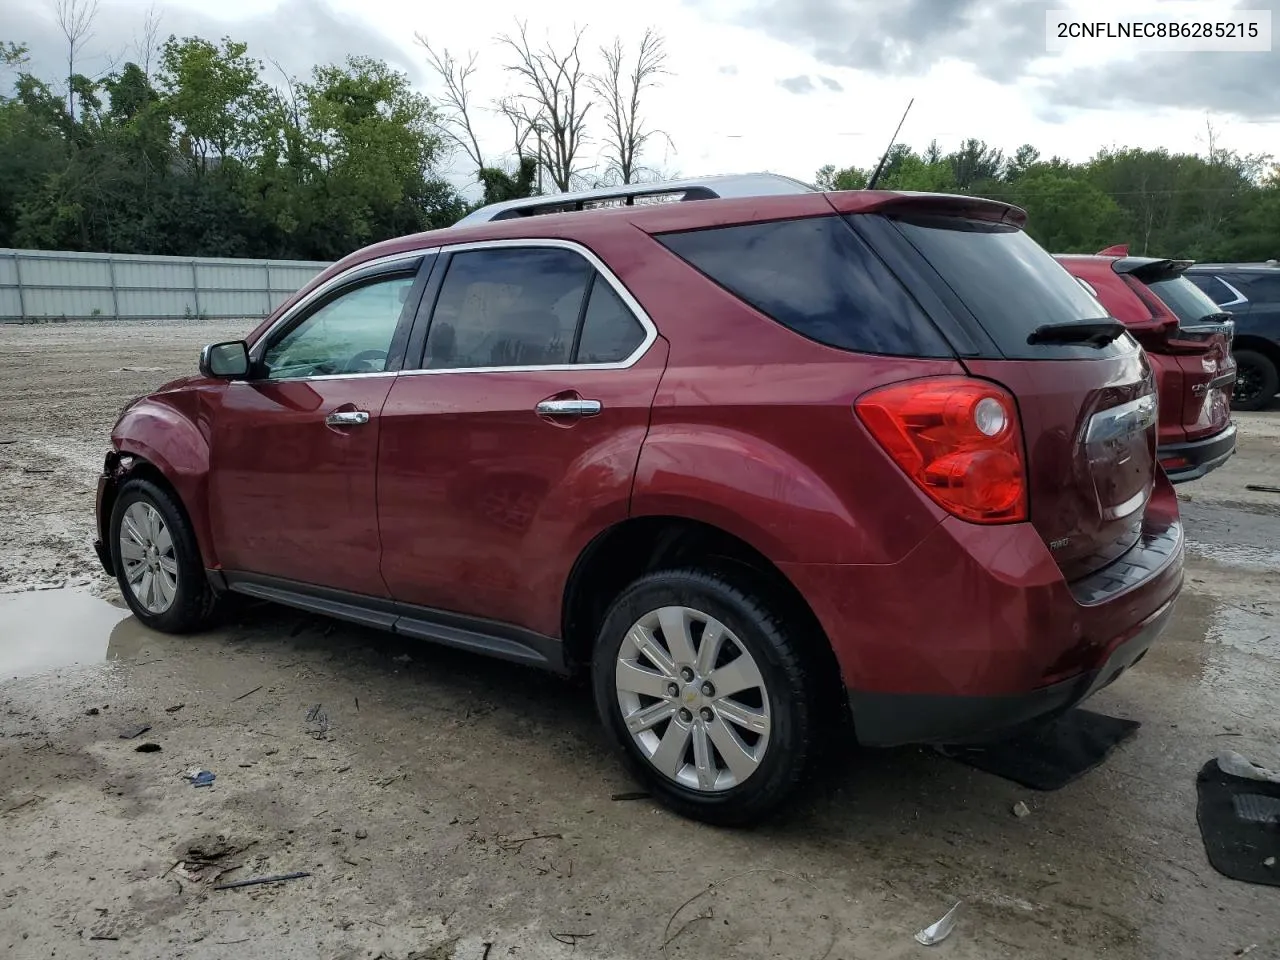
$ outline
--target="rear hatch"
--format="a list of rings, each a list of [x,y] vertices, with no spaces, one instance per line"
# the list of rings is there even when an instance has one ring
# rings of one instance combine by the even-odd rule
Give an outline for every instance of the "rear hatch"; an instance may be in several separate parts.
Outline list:
[[[1021,212],[993,203],[988,213],[972,200],[953,215],[910,212],[849,217],[855,227],[867,233],[914,289],[950,336],[970,374],[999,383],[1016,397],[1026,448],[1030,519],[1068,579],[1083,577],[1119,557],[1139,539],[1156,472],[1155,435],[1156,398],[1150,363],[1136,342],[1074,278],[1020,228]]]
[[[1182,374],[1182,393],[1179,412],[1188,441],[1203,439],[1227,428],[1230,421],[1230,399],[1235,379],[1235,363],[1231,353],[1234,325],[1232,319],[1206,294],[1182,274],[1192,261],[1123,257],[1113,262],[1113,269],[1124,278],[1152,312],[1153,320],[1165,321],[1135,334],[1146,350],[1174,357]]]

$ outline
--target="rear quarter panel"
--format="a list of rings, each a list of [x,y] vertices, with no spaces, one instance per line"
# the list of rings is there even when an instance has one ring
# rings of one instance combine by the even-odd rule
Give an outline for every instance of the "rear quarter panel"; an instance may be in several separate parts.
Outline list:
[[[852,407],[857,397],[873,387],[907,378],[964,373],[956,361],[904,359],[852,353],[811,342],[744,304],[656,243],[629,243],[616,260],[607,249],[598,250],[617,271],[671,344],[667,367],[655,397],[649,433],[639,458],[632,500],[632,516],[678,516],[712,524],[749,543],[776,563],[889,563],[901,558],[940,522],[944,513],[916,489],[863,428]]]

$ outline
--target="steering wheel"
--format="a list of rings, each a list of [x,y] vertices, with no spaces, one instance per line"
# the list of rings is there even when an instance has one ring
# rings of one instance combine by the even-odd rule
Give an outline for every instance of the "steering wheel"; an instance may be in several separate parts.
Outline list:
[[[370,372],[358,370],[358,366],[379,360],[385,361],[388,356],[388,351],[382,350],[373,349],[360,352],[349,360],[343,369],[342,373]]]

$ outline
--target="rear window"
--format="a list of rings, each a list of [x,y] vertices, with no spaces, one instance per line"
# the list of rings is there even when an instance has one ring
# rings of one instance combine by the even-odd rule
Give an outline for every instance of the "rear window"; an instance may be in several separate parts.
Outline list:
[[[1028,336],[1041,325],[1097,320],[1108,316],[1106,309],[1031,237],[1014,226],[958,218],[921,216],[895,219],[896,226],[973,315],[1005,357],[1020,359],[1062,359],[1078,356],[1100,357],[1132,349],[1121,338],[1104,347],[1053,343],[1028,345]]]
[[[1149,284],[1150,289],[1168,306],[1181,323],[1192,324],[1200,321],[1209,316],[1222,313],[1222,311],[1212,298],[1185,277],[1180,276]]]
[[[954,355],[930,320],[898,280],[862,239],[838,216],[723,227],[660,235],[656,239],[705,275],[765,315],[801,335],[826,345],[859,352],[900,356],[947,357]]]

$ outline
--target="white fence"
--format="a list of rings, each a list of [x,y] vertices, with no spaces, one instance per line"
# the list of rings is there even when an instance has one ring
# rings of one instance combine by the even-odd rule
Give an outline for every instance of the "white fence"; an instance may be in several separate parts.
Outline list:
[[[152,256],[25,250],[0,248],[0,323],[76,320],[221,319],[252,319],[264,317],[329,264],[321,262]]]

